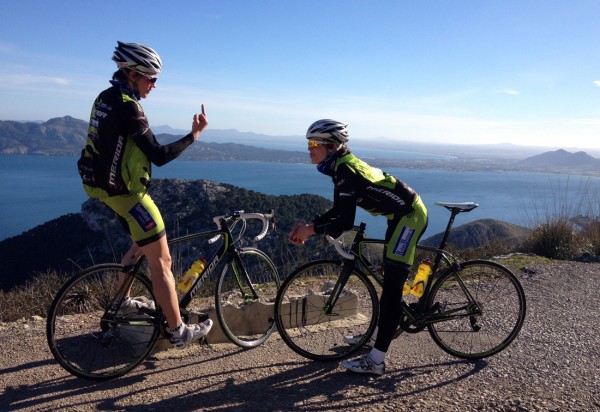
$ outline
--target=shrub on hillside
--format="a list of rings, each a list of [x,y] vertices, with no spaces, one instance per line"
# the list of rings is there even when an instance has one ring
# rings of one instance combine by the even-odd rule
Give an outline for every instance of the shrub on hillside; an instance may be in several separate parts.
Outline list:
[[[565,218],[558,218],[539,225],[532,232],[522,246],[523,251],[552,259],[564,260],[568,260],[578,256],[581,252],[582,246],[581,239],[570,220]]]
[[[462,260],[485,259],[491,259],[495,257],[509,254],[515,252],[517,248],[499,240],[492,240],[487,242],[476,248],[467,248],[460,250],[455,250],[451,252],[456,255],[455,256]]]
[[[24,317],[28,317],[36,315],[46,318],[48,309],[54,297],[65,282],[65,278],[58,275],[54,272],[50,272],[45,273],[41,273],[23,285],[15,288],[9,292],[4,292],[0,289],[0,321],[5,322],[14,322]]]
[[[521,250],[548,258],[564,260],[577,259],[584,255],[600,256],[600,223],[598,219],[600,212],[600,193],[591,189],[589,180],[580,182],[578,186],[576,195],[570,195],[569,187],[572,183],[567,176],[567,180],[552,188],[551,195],[541,193],[532,193],[532,198],[528,200],[523,209],[523,215],[526,221],[532,222],[533,231]]]
[[[582,229],[581,235],[586,246],[585,245],[586,252],[595,257],[600,257],[600,221],[597,220],[592,222],[583,230]]]

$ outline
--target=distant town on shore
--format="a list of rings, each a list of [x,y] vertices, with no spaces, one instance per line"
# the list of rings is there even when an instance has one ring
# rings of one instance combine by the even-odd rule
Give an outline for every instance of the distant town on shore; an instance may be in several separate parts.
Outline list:
[[[554,149],[506,144],[458,145],[403,141],[382,138],[368,141],[353,138],[351,148],[355,148],[358,155],[368,160],[372,165],[383,168],[392,167],[462,171],[523,171],[600,176],[600,159],[591,155],[599,155],[592,148],[586,152],[577,149],[561,148]],[[78,156],[84,146],[87,130],[87,121],[65,116],[41,122],[0,121],[0,154],[21,155],[69,156]],[[302,136],[270,136],[247,132],[240,132],[233,129],[225,130],[207,129],[199,140],[182,154],[182,158],[190,160],[238,160],[264,162],[299,163],[309,163],[306,151],[284,150],[268,147],[270,142],[276,142],[278,147],[284,142],[296,143]],[[441,157],[422,159],[368,158],[360,154],[361,147],[439,155]],[[152,128],[160,142],[167,143],[180,137],[186,132],[165,126]]]

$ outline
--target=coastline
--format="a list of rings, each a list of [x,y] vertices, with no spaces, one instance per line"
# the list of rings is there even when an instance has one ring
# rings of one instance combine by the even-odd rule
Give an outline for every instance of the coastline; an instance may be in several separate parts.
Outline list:
[[[445,222],[446,215],[432,204],[438,201],[473,201],[481,204],[481,208],[467,216],[461,216],[460,223],[465,223],[480,218],[493,218],[524,226],[524,222],[513,209],[527,210],[533,202],[532,196],[563,199],[568,191],[573,196],[581,195],[578,188],[590,187],[590,194],[600,191],[599,174],[573,174],[562,173],[558,170],[517,170],[509,164],[489,161],[463,161],[459,162],[414,160],[392,161],[368,159],[372,165],[380,167],[406,182],[418,191],[426,201],[430,214],[429,235],[443,230],[439,222]],[[46,222],[69,213],[79,213],[81,205],[87,198],[83,192],[76,168],[76,156],[13,155],[0,155],[0,207],[4,211],[0,221],[0,240],[15,236]],[[190,160],[183,157],[163,167],[153,167],[153,178],[207,179],[273,195],[290,195],[304,193],[316,194],[327,198],[331,197],[331,183],[329,179],[315,172],[314,166],[306,162],[287,163],[241,160]],[[383,232],[384,220],[373,219],[369,225],[379,233]],[[358,214],[357,219],[369,219],[367,212]],[[541,196],[537,192],[546,190]]]

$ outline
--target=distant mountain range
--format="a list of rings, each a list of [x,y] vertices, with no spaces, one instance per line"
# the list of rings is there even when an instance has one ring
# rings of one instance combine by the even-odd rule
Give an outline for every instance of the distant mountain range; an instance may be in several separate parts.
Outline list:
[[[87,122],[68,116],[58,118],[54,118],[42,123],[32,122],[0,121],[0,153],[7,154],[61,155],[72,155],[80,152],[83,147],[87,130]]]
[[[79,156],[85,145],[88,123],[69,116],[65,116],[40,123],[32,122],[0,121],[0,153],[5,154],[56,155]],[[244,141],[237,136],[241,133],[231,129],[231,131],[205,131],[203,139],[196,142],[182,154],[182,158],[193,160],[243,160],[269,162],[308,163],[308,157],[305,152],[267,149],[234,143],[210,143],[205,141],[206,134],[212,133],[217,135],[223,140],[231,142]],[[157,140],[164,144],[169,143],[183,136],[183,134],[174,135],[168,134],[157,134]],[[226,139],[226,134],[232,137]]]
[[[512,171],[519,170],[600,175],[600,160],[582,151],[572,153],[565,150],[547,151],[547,148],[526,147],[511,145],[456,145],[410,142],[401,142],[382,138],[372,141],[353,139],[351,147],[367,147],[385,150],[401,150],[450,156],[451,158],[440,160],[369,159],[370,164],[380,167],[405,167],[429,169],[444,169],[465,171],[475,170]],[[308,163],[307,151],[283,150],[272,149],[269,145],[290,143],[290,147],[298,147],[298,139],[302,140],[302,136],[270,136],[247,132],[240,132],[234,129],[222,130],[206,129],[199,140],[182,154],[182,158],[197,160],[247,160],[265,162]],[[0,121],[0,154],[67,155],[78,156],[85,143],[88,122],[67,116],[41,122]],[[165,126],[157,126],[154,130],[160,143],[168,143],[179,138],[187,132]]]
[[[600,169],[600,159],[595,158],[582,151],[574,153],[567,152],[566,150],[560,149],[558,150],[544,153],[526,158],[519,163],[522,167],[539,168],[544,168],[551,167],[569,169],[580,169],[593,168]]]

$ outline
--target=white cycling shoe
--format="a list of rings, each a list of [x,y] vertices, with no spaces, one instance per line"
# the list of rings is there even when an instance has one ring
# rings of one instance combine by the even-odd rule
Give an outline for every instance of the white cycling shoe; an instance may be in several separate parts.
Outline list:
[[[356,373],[377,375],[380,376],[385,373],[385,362],[377,363],[376,364],[369,354],[366,354],[354,360],[345,360],[340,363],[341,366],[350,371]]]
[[[346,336],[343,338],[344,342],[350,345],[354,345],[355,344],[362,339],[364,335],[358,335],[356,336]],[[369,347],[371,348],[373,347],[375,343],[375,339],[371,338],[365,342],[363,346]]]
[[[180,349],[185,348],[188,344],[198,340],[206,336],[212,327],[213,323],[209,318],[206,321],[196,324],[187,325],[183,322],[176,331],[168,331],[171,335],[169,339],[174,348]]]

